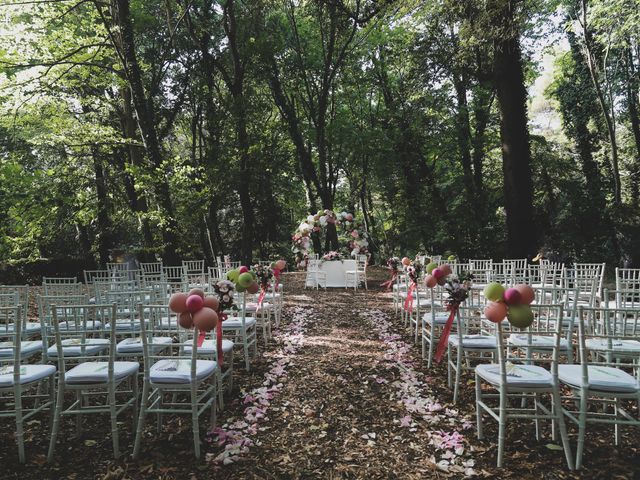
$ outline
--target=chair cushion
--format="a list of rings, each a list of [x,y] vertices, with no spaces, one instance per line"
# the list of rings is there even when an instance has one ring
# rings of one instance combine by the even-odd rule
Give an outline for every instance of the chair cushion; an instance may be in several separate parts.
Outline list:
[[[612,339],[611,348],[614,354],[616,350],[623,352],[628,352],[631,354],[635,354],[640,353],[640,341],[628,339]],[[601,338],[590,338],[585,340],[585,347],[591,350],[605,350],[609,349],[607,339]]]
[[[139,331],[141,327],[139,320],[121,319],[116,319],[116,332],[122,332]],[[105,330],[110,331],[112,327],[111,323],[109,323],[105,326]],[[145,325],[148,325],[149,320],[145,320]]]
[[[464,335],[462,339],[462,344],[463,348],[474,349],[495,349],[497,346],[497,340],[495,336],[483,335]],[[458,340],[458,335],[452,334],[447,341],[451,345],[457,346],[459,341]]]
[[[255,313],[256,311],[263,310],[270,310],[273,308],[273,304],[264,301],[258,310],[258,304],[254,302],[251,303],[247,303],[245,308],[246,312],[251,313]]]
[[[104,361],[98,362],[87,362],[81,363],[65,373],[65,382],[71,384],[85,384],[106,383],[108,380],[108,362]],[[119,380],[137,374],[139,367],[139,362],[123,361],[114,361],[114,379]]]
[[[242,322],[240,317],[229,317],[227,320],[223,321],[222,326],[223,330],[226,329],[232,329],[236,330],[242,328]],[[250,327],[256,325],[256,318],[252,317],[245,317],[245,327]]]
[[[27,357],[41,351],[42,349],[42,342],[38,340],[38,341],[20,341],[21,357]],[[0,358],[10,358],[14,356],[13,346],[13,342],[9,341],[0,342]]]
[[[23,332],[24,332],[28,335],[32,335],[37,334],[41,332],[41,324],[38,322],[23,322],[22,325]],[[9,324],[0,325],[0,333],[13,333],[15,327],[13,323],[7,323]]]
[[[530,342],[529,342],[527,334],[520,334],[512,333],[508,339],[508,344],[519,347],[527,347],[530,343],[532,348],[537,349],[545,349],[552,350],[555,340],[553,336],[537,335],[532,335]],[[568,345],[567,338],[560,338],[560,350],[566,350]]]
[[[59,330],[64,332],[70,330],[74,331],[85,330],[85,325],[81,320],[77,324],[72,321],[63,321],[58,323]],[[97,330],[102,329],[102,322],[96,320],[91,321],[87,321],[86,325],[86,329]]]
[[[182,383],[191,383],[191,359],[171,359],[167,358],[157,362],[150,368],[150,381],[153,383],[167,383],[171,384]],[[213,374],[217,367],[216,361],[198,359],[196,362],[196,378],[199,382]]]
[[[71,338],[61,340],[64,357],[75,357],[83,355],[81,343],[81,339]],[[85,345],[84,355],[95,355],[109,348],[109,339],[95,338],[91,338],[86,340]],[[56,358],[58,354],[57,347],[55,344],[47,348],[47,355],[50,357]]]
[[[35,382],[47,377],[55,373],[56,369],[53,365],[22,365],[20,368],[20,384],[23,385]],[[14,385],[13,376],[14,365],[5,365],[0,368],[0,388],[5,387],[9,387]]]
[[[539,366],[531,365],[507,364],[505,368],[507,369],[506,379],[508,387],[523,387],[527,388],[546,387],[551,387],[553,383],[553,377],[549,371]],[[479,364],[475,369],[477,374],[486,381],[495,386],[500,386],[502,382],[499,364]]]
[[[449,313],[444,312],[440,312],[435,314],[435,318],[434,323],[437,325],[444,325],[447,321],[449,317]],[[423,325],[431,324],[432,318],[431,313],[427,312],[429,313],[425,313],[422,319],[423,321]]]
[[[591,390],[611,392],[632,393],[638,391],[637,380],[625,371],[612,367],[588,365],[588,375],[589,387]],[[582,366],[578,364],[574,365],[558,365],[558,377],[564,383],[573,387],[578,388],[582,388]]]
[[[142,338],[139,337],[135,338],[126,338],[117,343],[116,352],[120,354],[132,353],[143,354]],[[171,337],[152,337],[151,342],[152,344],[150,350],[154,352],[160,351],[168,345],[170,345],[173,341]]]
[[[217,347],[215,339],[206,339],[201,346],[197,347],[197,352],[204,354],[215,354],[217,351]],[[222,343],[222,349],[223,353],[227,353],[231,351],[234,346],[234,342],[223,338]],[[184,350],[185,353],[190,354],[192,350],[192,345],[185,345]]]

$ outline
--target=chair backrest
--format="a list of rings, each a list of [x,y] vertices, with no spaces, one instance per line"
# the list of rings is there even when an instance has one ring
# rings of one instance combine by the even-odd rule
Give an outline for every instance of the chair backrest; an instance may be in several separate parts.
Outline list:
[[[78,295],[82,295],[85,291],[85,286],[81,283],[55,283],[53,284],[43,284],[42,289],[43,294],[47,296],[57,296]]]
[[[141,262],[140,265],[140,269],[142,270],[143,274],[160,274],[162,273],[163,263],[161,262]]]
[[[617,266],[615,270],[616,278],[616,290],[640,290],[640,269],[630,268],[617,268]]]
[[[469,269],[470,273],[474,275],[474,282],[481,284],[488,283],[492,281],[491,277],[493,270],[493,260],[489,259],[469,259]]]
[[[81,305],[89,303],[88,295],[84,294],[75,294],[73,295],[38,295],[37,299],[39,319],[42,325],[44,326],[43,322],[50,322],[51,318],[50,304],[55,304],[61,307],[64,306]]]
[[[167,363],[160,368],[166,368],[166,371],[181,371],[189,372],[191,383],[195,386],[197,369],[197,347],[199,334],[199,330],[194,326],[192,338],[188,339],[188,333],[185,329],[175,330],[170,332],[177,335],[177,341],[162,346],[163,348],[153,348],[153,336],[159,332],[151,328],[152,322],[148,321],[145,315],[145,309],[149,310],[148,306],[138,305],[140,333],[143,349],[144,371],[145,379],[151,378],[150,373],[151,366],[164,359]],[[151,306],[150,310],[152,311],[157,308],[162,309],[167,308],[163,306]],[[191,347],[191,353],[184,353],[186,345]],[[210,337],[212,333],[206,333],[205,338]]]
[[[77,277],[43,277],[42,280],[42,285],[65,284],[73,284],[78,283],[77,281]]]
[[[163,266],[163,271],[168,282],[171,283],[182,283],[183,267],[181,266]]]
[[[638,355],[637,345],[638,333],[637,327],[640,310],[634,309],[614,309],[605,307],[579,307],[577,320],[578,328],[579,361],[582,366],[582,388],[589,387],[589,366],[602,366],[618,368],[621,366],[620,361],[625,358],[636,363]],[[636,376],[636,388],[640,388],[640,377]],[[633,322],[633,328],[628,328],[629,322]],[[592,324],[601,327],[592,328]]]
[[[104,279],[104,280],[108,279],[111,273],[109,270],[83,270],[84,278],[84,283],[88,285],[89,284],[93,284],[96,279]]]
[[[183,260],[182,262],[183,272],[186,274],[205,274],[205,260]]]
[[[17,304],[21,304],[23,309],[22,316],[23,322],[26,322],[28,318],[29,300],[29,285],[0,285],[0,295],[6,294],[15,295],[15,300],[12,304],[7,306],[13,306]],[[2,302],[0,299],[0,306],[2,306]]]
[[[585,269],[564,269],[561,283],[564,288],[575,291],[578,300],[578,304],[585,306],[591,307],[595,306],[600,279],[597,274],[597,270],[593,269],[589,270]]]
[[[309,272],[313,272],[318,271],[322,262],[318,259],[311,259],[311,257],[308,261],[307,266],[307,271]]]
[[[367,269],[368,261],[368,255],[363,255],[359,254],[356,256],[357,268],[357,269],[362,271]]]
[[[610,290],[604,289],[603,301],[605,305],[611,306],[615,308],[640,308],[640,289],[622,289]],[[613,300],[613,305],[611,305],[610,300]]]
[[[524,329],[513,328],[510,324],[501,322],[494,325],[496,335],[498,343],[498,361],[502,385],[508,385],[507,377],[511,375],[518,375],[518,369],[526,370],[529,375],[533,370],[527,370],[526,365],[537,364],[548,364],[553,383],[558,384],[558,365],[561,352],[561,339],[563,335],[563,325],[561,320],[563,316],[563,306],[559,304],[547,304],[545,305],[530,305],[534,315],[534,321],[530,326]]]
[[[0,348],[2,352],[0,356],[0,376],[13,375],[13,381],[14,391],[18,394],[20,390],[20,377],[24,373],[21,364],[21,337],[20,333],[23,329],[22,318],[23,309],[21,305],[17,304],[13,306],[0,306]]]
[[[601,298],[603,289],[605,272],[606,268],[606,263],[574,263],[574,267],[577,277],[584,276],[597,276],[597,286],[596,295]]]
[[[109,325],[114,326],[116,318],[116,305],[94,304],[65,306],[59,307],[53,303],[50,307],[52,321],[44,333],[48,345],[55,345],[58,363],[59,381],[65,383],[65,373],[70,363],[75,364],[87,361],[98,361],[107,362],[107,365],[96,365],[96,369],[106,369],[108,377],[108,385],[114,385],[114,365],[116,346],[116,328],[103,329],[102,326]],[[74,348],[75,352],[71,355],[65,348]],[[105,331],[108,333],[108,342],[103,341]],[[96,320],[102,323],[97,324]]]
[[[125,271],[129,270],[129,264],[127,263],[111,262],[107,262],[106,265],[107,270],[112,271]]]

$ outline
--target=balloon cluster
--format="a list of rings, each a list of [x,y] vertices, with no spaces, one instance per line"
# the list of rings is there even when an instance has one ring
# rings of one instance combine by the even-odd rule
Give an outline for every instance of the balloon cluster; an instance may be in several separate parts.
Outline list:
[[[240,266],[239,268],[231,270],[227,273],[227,279],[235,284],[236,290],[240,293],[245,292],[245,291],[251,294],[256,294],[260,289],[259,279],[261,283],[264,278],[259,278],[258,273],[246,266]],[[271,269],[276,278],[286,266],[286,262],[283,260],[279,260],[271,264]]]
[[[535,292],[528,284],[520,284],[508,289],[496,282],[492,282],[487,285],[484,290],[484,295],[490,302],[485,308],[484,313],[486,318],[495,323],[501,323],[506,317],[510,324],[517,328],[524,329],[530,326],[533,322],[534,316],[530,305],[535,298]]]
[[[450,265],[446,264],[439,265],[434,262],[430,262],[426,267],[425,285],[429,288],[433,288],[437,285],[443,286],[447,281],[447,277],[452,274],[452,269]]]
[[[178,324],[185,329],[192,329],[195,325],[200,331],[208,332],[212,330],[217,326],[219,319],[217,312],[220,305],[219,301],[215,296],[209,295],[205,296],[204,291],[198,288],[194,288],[187,294],[179,292],[172,295],[169,301],[169,308],[174,312],[178,314]]]

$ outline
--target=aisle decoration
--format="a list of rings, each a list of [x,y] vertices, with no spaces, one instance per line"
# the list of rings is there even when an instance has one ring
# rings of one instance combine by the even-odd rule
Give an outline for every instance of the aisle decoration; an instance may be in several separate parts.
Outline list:
[[[395,389],[395,396],[407,413],[396,421],[400,427],[408,428],[412,432],[421,427],[425,428],[430,438],[429,442],[440,457],[431,456],[430,460],[439,470],[460,476],[473,476],[478,473],[473,469],[475,462],[470,456],[469,450],[465,449],[466,440],[463,432],[472,428],[473,424],[468,417],[462,415],[455,409],[446,408],[438,400],[431,395],[431,390],[426,380],[420,378],[422,373],[415,369],[416,362],[412,354],[413,346],[403,341],[401,335],[393,332],[393,326],[387,314],[376,309],[362,311],[361,316],[368,321],[386,347],[384,357],[386,370],[396,370],[401,378],[391,382],[381,376],[376,377],[377,384],[388,384]],[[430,426],[438,426],[438,429],[430,429]],[[443,430],[445,424],[448,431]]]
[[[412,261],[405,256],[402,260],[402,264],[405,265],[406,271],[410,281],[410,283],[404,305],[404,309],[406,312],[413,313],[413,295],[417,287],[417,283],[422,275],[423,265],[417,260]]]
[[[321,257],[322,262],[327,261],[337,261],[342,260],[342,257],[340,253],[336,251],[330,251]]]
[[[487,285],[484,290],[485,297],[489,300],[489,304],[485,307],[484,312],[486,318],[490,321],[496,323],[500,323],[506,318],[513,327],[525,329],[533,323],[534,317],[530,305],[535,298],[535,293],[532,287],[526,284],[520,284],[508,289],[496,282],[492,282]]]
[[[436,284],[444,287],[446,292],[445,303],[445,307],[449,314],[438,343],[434,357],[435,362],[438,363],[442,360],[443,355],[447,348],[449,338],[454,319],[459,312],[460,304],[464,302],[467,298],[473,281],[473,275],[466,273],[459,277],[452,273],[451,267],[447,264],[438,266],[433,263],[428,266],[427,271],[432,270],[425,278],[425,283],[428,288],[434,288]]]
[[[219,427],[215,427],[209,433],[207,441],[214,442],[225,450],[218,454],[208,453],[205,458],[216,465],[229,465],[243,458],[254,444],[252,437],[258,433],[258,424],[268,420],[267,414],[272,401],[284,388],[283,382],[288,375],[287,369],[293,362],[293,357],[304,344],[304,334],[307,324],[315,320],[315,313],[311,307],[295,307],[287,309],[286,315],[291,314],[291,322],[278,332],[274,332],[274,340],[280,344],[280,349],[273,354],[274,359],[268,368],[261,386],[254,389],[244,395],[242,402],[245,407],[241,418],[230,418]]]
[[[326,209],[314,215],[308,215],[307,218],[301,221],[292,238],[292,250],[299,262],[305,263],[304,260],[308,259],[309,255],[313,248],[313,243],[311,237],[314,233],[318,234],[330,224],[335,224],[339,237],[339,242],[347,255],[355,256],[355,255],[368,253],[369,241],[365,226],[361,222],[357,221],[355,217],[352,213],[342,212],[336,213],[328,209]]]
[[[259,309],[262,305],[271,281],[274,277],[273,268],[258,264],[257,264],[252,266],[252,270],[255,274],[257,278],[257,282],[260,289],[260,293],[258,297],[257,304]]]
[[[379,285],[382,287],[388,292],[392,287],[392,286],[396,281],[398,274],[401,269],[401,261],[399,257],[392,257],[387,260],[387,266],[390,271],[390,278],[386,281]]]
[[[175,293],[170,297],[169,304],[169,308],[174,312],[178,314],[178,323],[182,328],[189,329],[197,327],[199,331],[197,342],[199,348],[204,341],[206,334],[215,328],[217,336],[221,339],[221,323],[219,314],[220,302],[214,295],[205,295],[202,289],[194,288],[187,294],[179,292]],[[221,347],[218,351],[218,357],[221,357]]]

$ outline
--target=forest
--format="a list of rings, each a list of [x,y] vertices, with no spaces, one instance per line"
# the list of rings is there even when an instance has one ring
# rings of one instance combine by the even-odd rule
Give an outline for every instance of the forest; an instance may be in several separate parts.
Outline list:
[[[251,260],[292,256],[292,236],[306,215],[326,210],[352,212],[366,231],[374,261],[384,264],[388,256],[400,253],[439,253],[467,258],[533,257],[539,251],[578,261],[605,261],[612,265],[640,266],[640,95],[640,1],[630,0],[3,0],[0,4],[0,268],[54,259],[74,259],[101,266],[120,251],[134,254],[141,260],[157,258],[170,265],[185,259],[230,255],[250,265]]]

